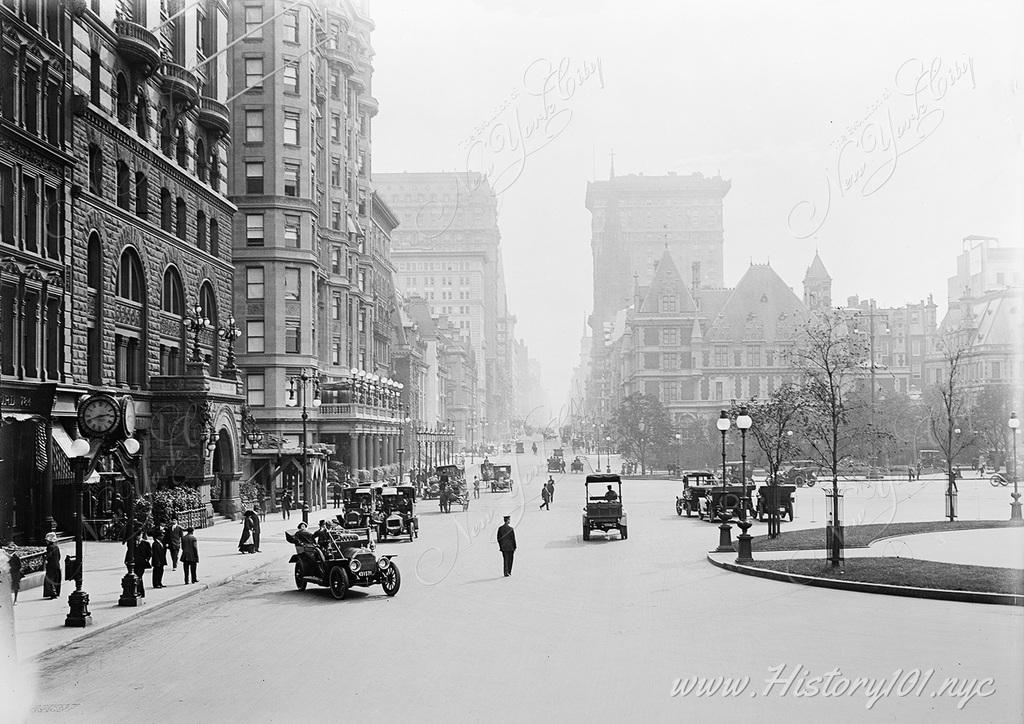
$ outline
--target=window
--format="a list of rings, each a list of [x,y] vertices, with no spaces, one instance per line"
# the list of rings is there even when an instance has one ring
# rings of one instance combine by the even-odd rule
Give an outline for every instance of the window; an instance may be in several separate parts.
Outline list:
[[[87,253],[87,286],[91,289],[100,289],[102,282],[102,251],[99,237],[97,233],[93,232],[89,237]]]
[[[300,227],[300,217],[295,215],[285,215],[284,239],[286,247],[293,248],[301,248]]]
[[[148,141],[149,137],[148,105],[144,96],[140,95],[137,99],[136,103],[135,120],[135,127],[137,135],[142,139]]]
[[[679,344],[679,330],[674,328],[663,329],[661,336],[661,344],[667,346],[675,346]]]
[[[340,74],[337,70],[332,70],[329,76],[330,92],[331,98],[336,100],[340,98],[341,90]]]
[[[209,241],[210,247],[209,251],[212,256],[219,256],[219,221],[215,218],[210,220],[209,227]]]
[[[261,406],[265,405],[265,375],[262,373],[250,373],[246,374],[246,390],[247,404],[251,406]]]
[[[250,6],[245,8],[244,12],[245,32],[246,39],[258,39],[262,38],[262,30],[261,26],[263,22],[263,8],[260,6]]]
[[[121,255],[118,280],[117,295],[122,298],[142,304],[143,300],[144,289],[141,263],[137,254],[133,248],[127,248]]]
[[[183,316],[184,308],[183,286],[180,275],[175,267],[170,266],[165,271],[163,283],[163,291],[161,303],[161,307],[163,311],[181,317]]]
[[[90,54],[90,102],[96,105],[100,105],[100,80],[101,64],[99,51],[94,49]]]
[[[184,168],[187,168],[188,162],[188,153],[186,131],[184,124],[179,122],[176,133],[176,160],[178,164]]]
[[[666,295],[661,297],[661,312],[666,313],[677,312],[677,298],[673,295]]]
[[[331,215],[330,220],[332,230],[341,230],[341,218],[342,214],[340,202],[332,202],[331,209]]]
[[[264,164],[260,161],[251,161],[245,163],[246,180],[246,193],[251,194],[262,194],[264,191]]]
[[[299,196],[299,185],[300,165],[291,163],[284,163],[284,196]]]
[[[332,187],[339,187],[341,184],[341,163],[340,158],[334,156],[331,160],[330,183]]]
[[[331,355],[332,364],[337,365],[341,365],[342,355],[342,346],[340,338],[335,337],[332,342]]]
[[[293,267],[286,267],[284,271],[284,298],[287,300],[296,300],[300,299],[300,269]]]
[[[285,42],[299,43],[298,20],[298,12],[294,10],[285,13],[283,17],[283,23],[284,27],[283,38]]]
[[[282,73],[285,92],[290,93],[298,94],[300,90],[299,87],[299,69],[297,61],[287,61]]]
[[[201,182],[206,182],[208,177],[208,158],[205,144],[202,138],[197,138],[195,146],[195,165],[197,175]]]
[[[285,353],[290,353],[297,354],[301,352],[300,321],[297,319],[285,319]]]
[[[36,179],[25,176],[22,181],[23,216],[22,237],[26,250],[34,252],[38,250],[38,193]]]
[[[342,252],[340,247],[332,246],[330,254],[331,262],[331,272],[335,274],[342,274]]]
[[[761,366],[761,351],[759,347],[748,347],[747,352],[747,365],[751,367]]]
[[[170,191],[166,188],[161,188],[161,227],[165,232],[172,233],[173,220],[172,201]]]
[[[3,83],[0,87],[0,115],[13,121],[15,113],[15,93],[17,85],[18,62],[15,53],[5,47],[0,50],[0,77],[10,79],[11,82]]]
[[[331,115],[331,142],[336,143],[340,141],[341,135],[341,119],[340,115],[335,113]]]
[[[246,226],[246,246],[251,247],[260,247],[264,246],[264,215],[260,213],[245,214]]]
[[[674,370],[679,368],[679,355],[675,353],[664,353],[662,356],[662,369]]]
[[[197,241],[196,245],[199,250],[203,251],[207,251],[208,246],[206,217],[204,212],[200,210],[197,213],[196,219],[197,233]]]
[[[245,142],[250,143],[262,143],[264,139],[264,113],[262,109],[247,109],[244,114],[245,120]]]
[[[126,79],[123,73],[118,73],[116,81],[116,113],[118,122],[127,127],[130,122],[131,117],[130,106],[130,100],[128,86]]]
[[[246,351],[252,353],[263,353],[265,348],[264,344],[265,324],[263,320],[248,320],[246,324]]]
[[[742,352],[739,350],[733,350],[733,366],[738,367],[742,366]]]
[[[90,192],[98,196],[102,196],[103,184],[103,153],[99,146],[95,144],[90,144],[88,153],[89,155],[89,188]]]
[[[175,226],[175,233],[178,238],[182,240],[186,240],[187,228],[187,207],[183,198],[178,197],[176,201]]]
[[[284,112],[284,119],[283,142],[289,145],[299,145],[299,136],[300,116],[298,112]]]
[[[246,268],[246,289],[247,299],[263,299],[265,294],[264,285],[264,268],[261,266],[251,266]]]
[[[339,294],[332,295],[331,312],[331,318],[334,320],[340,320],[342,315],[342,296]]]
[[[714,365],[717,367],[725,367],[728,363],[728,352],[726,347],[715,347],[714,352]]]
[[[244,63],[245,73],[245,86],[246,90],[261,90],[264,73],[263,68],[263,57],[246,58]]]
[[[775,363],[775,352],[771,349],[767,349],[765,352],[765,366],[772,367]]]
[[[118,161],[116,165],[117,173],[117,205],[121,208],[127,211],[131,211],[131,172],[127,164],[122,161]]]

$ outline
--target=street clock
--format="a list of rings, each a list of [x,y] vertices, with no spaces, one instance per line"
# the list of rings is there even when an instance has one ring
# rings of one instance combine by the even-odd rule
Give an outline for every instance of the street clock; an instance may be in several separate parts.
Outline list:
[[[119,437],[124,438],[128,438],[133,437],[136,430],[137,418],[134,400],[129,396],[120,397],[120,409],[121,415]]]
[[[122,423],[122,413],[121,404],[113,396],[101,393],[87,396],[78,405],[78,426],[80,431],[84,436],[94,438],[102,438],[110,436]]]

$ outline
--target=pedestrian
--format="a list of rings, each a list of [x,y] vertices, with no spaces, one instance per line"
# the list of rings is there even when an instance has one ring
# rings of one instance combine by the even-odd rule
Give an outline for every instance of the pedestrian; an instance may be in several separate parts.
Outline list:
[[[514,530],[510,524],[510,516],[503,516],[503,525],[498,528],[497,533],[497,542],[503,558],[503,573],[505,577],[511,576],[513,564],[514,554],[516,547],[516,539]]]
[[[474,498],[480,499],[480,481],[478,476],[474,476]]]
[[[260,507],[258,512],[260,521],[265,523],[266,519],[266,514],[268,510],[268,503],[269,499],[266,495],[262,495],[260,501]]]
[[[548,491],[549,495],[549,499],[553,502],[554,493],[555,485],[553,478],[549,475],[548,481],[545,485]]]
[[[157,535],[154,535],[151,547],[152,579],[152,588],[157,589],[165,587],[162,583],[162,578],[164,570],[167,564],[167,554],[166,547]]]
[[[545,484],[542,488],[541,494],[542,498],[542,502],[540,506],[539,505],[540,509],[545,509],[550,510],[549,504],[550,502],[550,494],[549,487]]]
[[[8,556],[9,567],[11,580],[11,588],[13,595],[13,605],[17,604],[18,595],[20,590],[20,581],[22,577],[22,569],[21,560],[17,553],[15,543],[10,540],[6,548]]]
[[[334,484],[333,489],[333,502],[336,509],[341,507],[341,495],[340,484]]]
[[[55,532],[48,532],[45,537],[46,542],[43,593],[43,598],[50,600],[59,598],[61,586],[61,555]]]
[[[260,553],[260,540],[261,526],[259,518],[254,511],[251,515],[252,528],[253,548],[256,553]]]
[[[146,535],[145,531],[140,531],[137,535],[135,542],[133,557],[129,557],[129,551],[126,550],[125,561],[126,566],[136,575],[136,591],[139,597],[144,598],[146,594],[144,582],[144,573],[146,569],[151,567],[152,549]]]
[[[191,576],[191,584],[197,582],[196,572],[199,559],[198,553],[197,540],[194,534],[194,528],[190,526],[186,529],[185,534],[182,539],[182,552],[181,559],[183,564],[185,580],[186,584],[190,583],[189,577]]]
[[[243,517],[243,528],[240,540],[238,546],[239,553],[249,553],[253,551],[254,546],[248,542],[251,536],[252,530],[252,524],[251,511],[245,510]]]
[[[182,543],[182,537],[184,532],[176,517],[172,517],[164,540],[166,548],[170,553],[172,562],[172,570],[176,570]]]
[[[290,512],[292,505],[292,496],[289,491],[285,491],[282,495],[282,519],[290,519]]]

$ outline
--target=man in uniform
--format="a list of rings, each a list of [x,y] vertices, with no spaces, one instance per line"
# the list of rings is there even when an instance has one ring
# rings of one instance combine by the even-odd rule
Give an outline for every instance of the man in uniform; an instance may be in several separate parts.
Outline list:
[[[516,548],[516,539],[514,530],[510,524],[510,516],[503,516],[504,523],[499,528],[497,532],[497,539],[498,545],[503,557],[503,572],[505,577],[509,577],[512,571],[514,555]]]

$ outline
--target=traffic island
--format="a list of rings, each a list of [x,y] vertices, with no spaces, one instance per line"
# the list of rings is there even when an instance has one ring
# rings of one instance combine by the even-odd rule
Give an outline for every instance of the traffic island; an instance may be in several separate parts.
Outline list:
[[[1020,527],[1020,522],[1009,520],[991,520],[947,521],[934,521],[890,523],[844,526],[844,549],[865,548],[877,541],[892,537],[939,532],[952,532],[972,530]],[[752,539],[752,548],[755,556],[759,552],[814,550],[823,549],[825,538],[825,531],[823,527],[805,529],[784,532],[775,538],[760,535]]]
[[[713,565],[735,572],[784,582],[868,593],[979,603],[1024,606],[1024,571],[1017,569],[947,563],[907,558],[883,557],[861,557],[849,559],[836,568],[822,559],[796,558],[760,560],[738,564],[710,553],[707,558]]]

